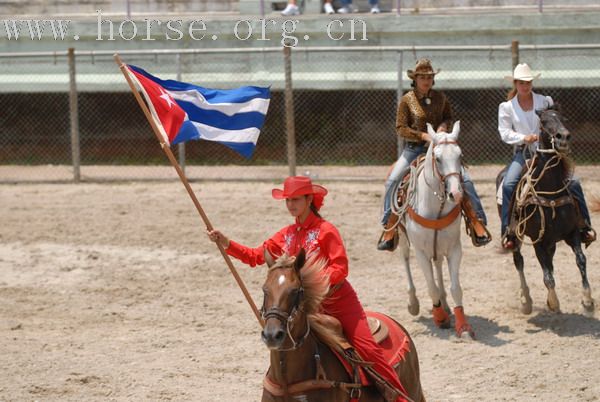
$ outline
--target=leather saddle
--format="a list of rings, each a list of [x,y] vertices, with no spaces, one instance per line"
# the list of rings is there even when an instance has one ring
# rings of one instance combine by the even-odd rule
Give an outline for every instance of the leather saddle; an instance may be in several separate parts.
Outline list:
[[[389,335],[388,325],[375,317],[368,316],[367,320],[371,333],[378,344],[381,344]],[[352,348],[351,344],[348,341],[343,332],[342,326],[339,320],[332,316],[324,315],[319,317],[319,322],[323,325],[328,327],[335,331],[340,338],[345,342],[339,345],[344,350]]]

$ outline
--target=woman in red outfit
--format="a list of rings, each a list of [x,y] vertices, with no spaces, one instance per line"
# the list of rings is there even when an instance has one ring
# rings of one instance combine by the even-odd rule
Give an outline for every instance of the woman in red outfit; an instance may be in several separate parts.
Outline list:
[[[336,318],[341,322],[345,335],[363,359],[374,363],[373,368],[391,384],[405,394],[406,392],[393,368],[386,361],[380,348],[371,335],[364,310],[352,286],[346,279],[348,272],[348,258],[340,235],[336,227],[322,218],[318,212],[328,191],[323,186],[313,185],[309,177],[293,176],[285,179],[283,190],[273,188],[272,195],[274,199],[285,199],[288,211],[296,219],[293,224],[285,227],[256,248],[251,248],[230,240],[218,230],[209,231],[208,235],[211,240],[220,243],[230,255],[253,267],[264,264],[264,253],[265,249],[275,259],[283,254],[296,255],[303,247],[309,257],[313,252],[328,261],[325,273],[329,276],[332,293],[322,304],[323,312]],[[405,401],[401,397],[397,401]]]

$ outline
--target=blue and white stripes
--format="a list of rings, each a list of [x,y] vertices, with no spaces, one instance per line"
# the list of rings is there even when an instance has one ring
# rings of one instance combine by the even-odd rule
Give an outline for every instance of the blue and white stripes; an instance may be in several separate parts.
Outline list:
[[[140,68],[129,65],[132,69],[161,86],[186,113],[184,121],[175,137],[169,140],[171,145],[194,139],[199,139],[219,142],[235,150],[246,157],[250,157],[254,150],[269,107],[270,97],[270,92],[269,88],[249,86],[228,90],[212,89],[173,80],[163,80],[152,75]]]

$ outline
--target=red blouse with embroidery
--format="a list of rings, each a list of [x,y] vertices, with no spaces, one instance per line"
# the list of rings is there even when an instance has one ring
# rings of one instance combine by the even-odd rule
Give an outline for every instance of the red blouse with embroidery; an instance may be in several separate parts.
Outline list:
[[[303,223],[296,223],[285,227],[258,247],[251,248],[232,241],[226,251],[230,255],[253,267],[264,264],[264,249],[268,250],[275,259],[285,253],[289,255],[296,255],[303,247],[309,256],[313,253],[318,253],[319,257],[324,258],[328,261],[325,273],[329,275],[331,286],[335,285],[344,280],[348,274],[348,258],[339,232],[332,224],[317,216],[311,212]]]

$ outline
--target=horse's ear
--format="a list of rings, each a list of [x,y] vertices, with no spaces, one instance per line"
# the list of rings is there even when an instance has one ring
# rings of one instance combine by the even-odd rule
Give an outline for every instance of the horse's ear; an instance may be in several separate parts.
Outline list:
[[[451,133],[454,138],[457,138],[460,131],[460,120],[457,120],[454,124],[453,126],[452,133]]]
[[[555,110],[564,118],[562,115],[562,108],[560,103],[556,102],[551,107],[551,109]]]
[[[433,128],[430,123],[427,123],[427,131],[428,133],[432,138],[435,137],[435,133],[436,134]]]
[[[295,265],[295,269],[299,272],[302,267],[304,266],[306,258],[306,252],[304,248],[302,248],[298,253],[296,256],[294,264]]]
[[[263,252],[264,256],[264,259],[266,263],[269,268],[273,266],[275,262],[275,261],[269,251],[265,248]]]

